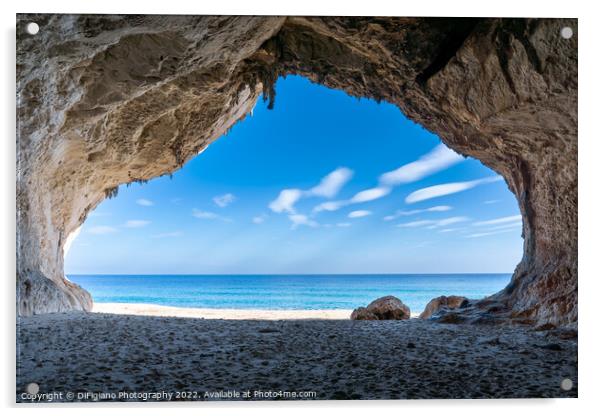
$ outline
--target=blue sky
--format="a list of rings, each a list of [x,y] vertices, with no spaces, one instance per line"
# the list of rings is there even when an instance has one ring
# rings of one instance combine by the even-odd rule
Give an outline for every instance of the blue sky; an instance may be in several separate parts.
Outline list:
[[[156,178],[144,185],[121,186],[117,197],[103,202],[88,218],[67,251],[65,262],[66,274],[113,274],[328,273],[461,273],[512,272],[522,255],[521,221],[516,201],[501,177],[475,160],[462,158],[444,146],[437,137],[405,118],[395,106],[354,97],[310,83],[304,78],[291,76],[278,81],[276,107],[271,111],[259,100],[253,113],[171,177]]]

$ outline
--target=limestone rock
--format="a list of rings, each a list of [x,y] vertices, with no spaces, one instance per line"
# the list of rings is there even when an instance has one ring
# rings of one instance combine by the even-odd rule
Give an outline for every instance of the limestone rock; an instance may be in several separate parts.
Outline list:
[[[372,301],[366,308],[362,307],[356,309],[352,312],[351,317],[352,320],[405,320],[410,318],[410,309],[399,299],[393,296],[385,296]]]
[[[420,319],[429,319],[433,315],[439,312],[442,308],[450,309],[454,309],[464,307],[468,305],[468,299],[464,297],[460,296],[441,296],[431,300],[426,306],[425,309],[419,316]]]
[[[378,320],[377,316],[364,307],[360,307],[355,309],[354,309],[350,317],[351,320]]]

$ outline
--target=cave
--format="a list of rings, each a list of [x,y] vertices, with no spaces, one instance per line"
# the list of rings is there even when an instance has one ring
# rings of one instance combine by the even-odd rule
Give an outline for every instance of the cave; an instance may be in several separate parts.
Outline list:
[[[276,79],[292,73],[354,96],[386,101],[396,106],[409,118],[425,127],[458,153],[473,157],[503,176],[518,202],[523,219],[524,253],[507,288],[489,298],[475,301],[463,313],[468,321],[478,323],[510,322],[542,325],[577,326],[577,19],[549,19],[313,17],[26,15],[17,15],[17,312],[20,316],[92,308],[90,294],[64,277],[62,247],[100,201],[113,195],[119,185],[173,173],[249,113],[260,96],[277,106]],[[35,36],[27,33],[24,26],[33,21],[41,28]],[[572,27],[573,37],[561,36],[564,27]]]

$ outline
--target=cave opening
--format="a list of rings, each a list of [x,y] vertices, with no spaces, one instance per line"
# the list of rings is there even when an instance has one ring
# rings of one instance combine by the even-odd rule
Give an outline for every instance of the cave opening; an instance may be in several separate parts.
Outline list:
[[[150,179],[175,171],[222,134],[252,109],[262,89],[273,102],[273,83],[279,75],[297,74],[334,89],[395,104],[410,119],[439,136],[446,145],[462,155],[474,157],[501,175],[516,198],[523,218],[524,251],[510,284],[488,301],[475,304],[476,321],[530,324],[577,326],[577,36],[562,37],[563,27],[577,28],[577,19],[506,19],[325,17],[217,16],[163,17],[160,31],[154,18],[18,15],[18,28],[25,22],[59,22],[67,37],[53,37],[43,30],[33,39],[18,31],[17,66],[18,161],[17,174],[17,301],[19,316],[92,308],[89,293],[64,278],[63,247],[92,210],[123,183]],[[72,55],[54,55],[68,44]],[[48,63],[43,72],[37,63]],[[100,23],[103,31],[90,29]]]
[[[199,308],[284,309],[352,309],[384,295],[397,295],[417,315],[435,297],[452,294],[478,300],[504,289],[522,256],[522,219],[515,197],[499,175],[475,159],[462,157],[445,146],[438,137],[405,117],[394,104],[359,98],[315,84],[300,76],[288,76],[277,81],[278,98],[273,109],[259,101],[252,113],[175,173],[148,181],[137,181],[115,188],[65,244],[65,275],[91,293],[96,303],[127,303]],[[303,276],[312,276],[310,283]]]

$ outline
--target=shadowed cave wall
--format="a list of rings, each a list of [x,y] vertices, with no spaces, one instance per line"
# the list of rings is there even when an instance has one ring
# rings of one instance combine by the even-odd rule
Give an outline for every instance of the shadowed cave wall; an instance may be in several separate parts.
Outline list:
[[[487,299],[473,302],[462,314],[472,323],[514,322],[576,326],[577,318],[577,20],[571,19],[371,18],[355,17],[305,17],[18,15],[17,20],[17,306],[19,315],[90,309],[93,301],[87,292],[63,277],[63,247],[68,237],[103,199],[112,195],[120,184],[149,179],[175,171],[248,113],[262,92],[271,105],[277,100],[274,84],[279,75],[297,74],[354,96],[385,100],[398,106],[404,114],[440,137],[453,150],[478,159],[503,176],[518,201],[523,218],[524,254],[507,289]],[[25,24],[35,20],[42,30],[34,37],[25,33]],[[570,40],[559,35],[563,26],[571,26],[575,34]]]

